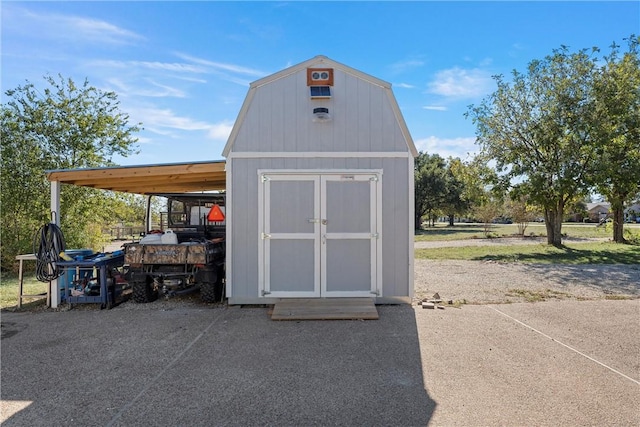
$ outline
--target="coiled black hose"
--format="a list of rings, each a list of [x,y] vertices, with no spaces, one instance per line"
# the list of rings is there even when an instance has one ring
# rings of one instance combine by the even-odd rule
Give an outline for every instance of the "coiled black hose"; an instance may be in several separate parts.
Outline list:
[[[59,254],[65,250],[65,242],[62,230],[55,223],[50,223],[41,227],[36,233],[34,237],[34,253],[36,257],[36,278],[42,282],[49,282],[58,278],[64,273],[64,269],[59,268],[57,264],[60,258]]]

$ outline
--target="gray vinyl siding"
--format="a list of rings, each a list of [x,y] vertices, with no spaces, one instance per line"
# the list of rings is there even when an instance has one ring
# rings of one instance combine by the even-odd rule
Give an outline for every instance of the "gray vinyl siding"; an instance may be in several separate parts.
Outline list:
[[[233,147],[233,152],[366,152],[407,151],[407,143],[393,111],[386,89],[336,69],[331,100],[311,100],[305,73],[295,73],[256,88],[255,93],[243,121],[240,125]],[[314,123],[312,112],[314,107],[328,107],[333,120],[326,123]]]
[[[258,249],[260,242],[259,233],[258,202],[259,170],[294,169],[302,172],[306,170],[325,171],[352,169],[383,169],[382,180],[382,291],[384,297],[409,297],[409,245],[411,241],[410,231],[408,180],[409,176],[409,160],[405,158],[271,158],[254,159],[231,158],[232,198],[232,219],[231,236],[227,236],[232,240],[231,258],[232,262],[231,270],[232,299],[251,299],[258,298]]]

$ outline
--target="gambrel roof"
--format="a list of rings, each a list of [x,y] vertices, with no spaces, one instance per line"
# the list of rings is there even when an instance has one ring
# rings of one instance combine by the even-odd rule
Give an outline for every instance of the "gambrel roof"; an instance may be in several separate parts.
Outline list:
[[[222,155],[227,158],[232,150],[240,129],[246,117],[256,91],[261,87],[296,73],[305,73],[307,68],[333,68],[360,79],[370,84],[380,87],[385,91],[396,120],[401,130],[402,134],[407,146],[407,150],[415,157],[418,153],[391,88],[391,84],[387,82],[333,60],[323,55],[318,55],[313,58],[270,75],[251,83],[249,90],[223,151]]]

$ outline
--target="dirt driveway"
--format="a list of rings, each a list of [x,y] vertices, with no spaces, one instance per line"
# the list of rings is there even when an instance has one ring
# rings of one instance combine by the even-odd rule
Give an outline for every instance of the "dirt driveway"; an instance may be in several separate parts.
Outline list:
[[[579,300],[640,298],[640,258],[636,265],[602,264],[573,265],[549,264],[536,264],[512,262],[447,260],[438,261],[415,259],[415,302],[431,297],[437,292],[442,298],[461,301],[474,304],[528,302],[569,299]],[[494,239],[473,239],[450,241],[416,242],[415,248],[429,248],[475,246],[495,246],[532,244],[543,244],[546,240],[542,238],[498,238]],[[597,241],[604,239],[574,239],[567,240],[575,243]]]
[[[511,263],[484,261],[464,261],[456,260],[436,261],[416,259],[414,285],[416,301],[431,296],[437,292],[442,298],[463,301],[474,304],[522,302],[533,302],[547,300],[573,299],[578,300],[640,298],[640,265],[566,265]]]

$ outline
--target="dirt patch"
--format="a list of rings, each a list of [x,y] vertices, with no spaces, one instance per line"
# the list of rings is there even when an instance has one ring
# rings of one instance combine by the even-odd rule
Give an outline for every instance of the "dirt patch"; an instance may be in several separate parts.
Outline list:
[[[444,300],[452,300],[472,304],[528,302],[556,299],[611,299],[640,298],[640,265],[561,265],[506,263],[479,261],[439,261],[415,259],[414,302],[431,297],[437,292]]]

